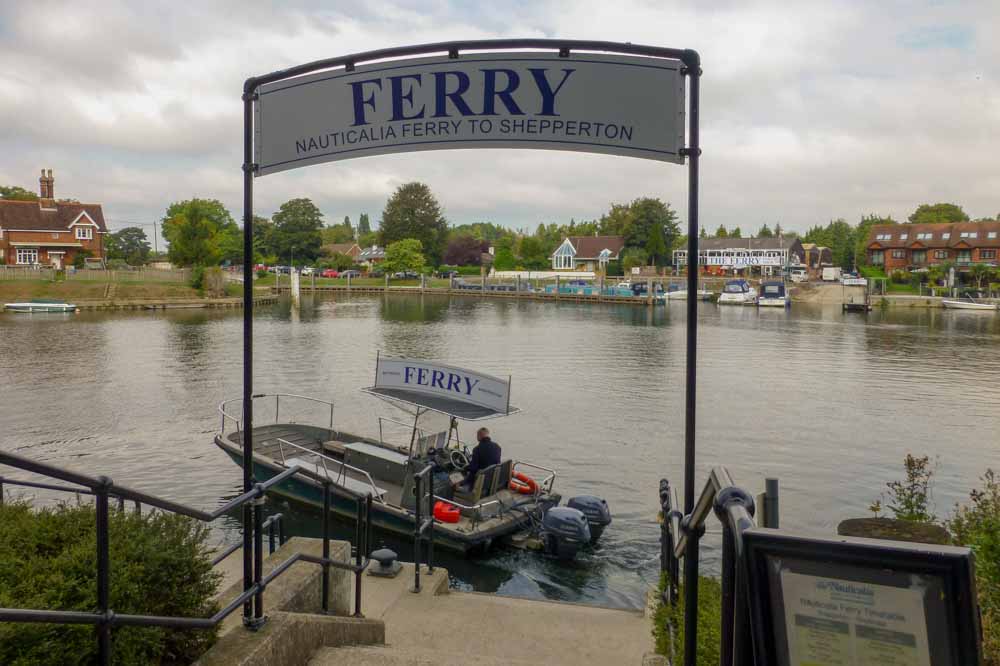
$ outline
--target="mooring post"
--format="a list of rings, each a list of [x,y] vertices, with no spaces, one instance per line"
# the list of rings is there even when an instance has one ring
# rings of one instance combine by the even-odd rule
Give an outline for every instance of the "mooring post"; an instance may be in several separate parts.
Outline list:
[[[653,303],[654,284],[652,278],[648,278],[646,283],[647,285],[647,305],[652,307]]]
[[[389,275],[387,271],[384,277],[384,291],[388,293],[389,287]]]
[[[102,616],[101,620],[97,628],[99,640],[99,651],[98,655],[99,663],[103,665],[110,664],[111,650],[111,615],[109,607],[110,601],[110,567],[109,544],[109,509],[108,505],[109,489],[112,483],[108,477],[102,476],[98,478],[100,485],[95,489],[96,504],[97,558],[97,600],[98,610]]]
[[[763,521],[765,527],[778,529],[780,525],[779,512],[779,482],[777,478],[768,478],[765,480],[764,511]]]
[[[560,292],[561,288],[560,286],[561,280],[561,276],[557,275],[556,274],[555,295],[557,300],[561,297]]]
[[[352,274],[349,272],[347,275],[347,290],[350,291],[351,289]]]
[[[322,566],[323,571],[322,588],[322,611],[325,613],[329,612],[329,583],[330,565],[329,561],[330,557],[330,510],[331,488],[332,482],[328,477],[324,477],[323,484],[323,542],[322,549],[324,562]],[[360,514],[358,518],[360,521]]]

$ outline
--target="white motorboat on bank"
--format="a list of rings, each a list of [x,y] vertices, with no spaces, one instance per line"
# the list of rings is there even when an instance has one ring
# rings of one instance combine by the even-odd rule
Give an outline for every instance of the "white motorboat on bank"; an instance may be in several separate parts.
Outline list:
[[[757,298],[757,292],[744,278],[727,281],[718,300],[718,304],[737,305],[755,304]]]
[[[942,299],[943,308],[950,309],[955,309],[981,311],[992,311],[996,312],[998,308],[997,304],[978,301],[970,296],[962,299]]]
[[[51,299],[34,299],[26,302],[8,303],[4,304],[4,310],[7,311],[21,313],[64,313],[77,311],[77,305],[71,304]]]

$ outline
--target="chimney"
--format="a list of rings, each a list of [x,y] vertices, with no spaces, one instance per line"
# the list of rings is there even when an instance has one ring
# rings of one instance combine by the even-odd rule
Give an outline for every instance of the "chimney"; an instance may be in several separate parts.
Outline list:
[[[54,205],[54,180],[52,170],[42,169],[39,180],[40,186],[40,196],[42,207],[50,207]]]

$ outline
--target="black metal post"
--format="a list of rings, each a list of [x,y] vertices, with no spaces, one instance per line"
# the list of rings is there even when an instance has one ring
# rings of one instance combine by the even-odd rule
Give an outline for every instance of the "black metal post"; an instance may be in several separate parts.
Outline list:
[[[697,280],[699,269],[698,245],[699,223],[698,199],[700,142],[699,127],[700,83],[701,70],[699,53],[689,50],[684,53],[683,60],[686,74],[689,78],[688,145],[685,153],[688,160],[688,273],[687,288],[686,385],[684,511],[689,516],[694,509],[695,499],[696,410],[697,335]],[[695,666],[697,643],[698,539],[695,534],[689,534],[685,556],[685,666]]]
[[[265,621],[263,610],[264,599],[262,586],[260,587],[263,574],[263,511],[265,499],[262,493],[261,496],[252,501],[254,517],[253,521],[254,545],[254,584],[258,586],[254,599],[254,609],[253,628],[258,629]]]
[[[110,664],[111,652],[111,615],[109,607],[110,577],[109,536],[109,520],[108,491],[112,480],[105,476],[99,477],[100,485],[94,488],[96,497],[95,507],[96,511],[97,553],[97,597],[98,611],[103,617],[97,628],[98,634],[98,655],[99,663],[105,666]]]
[[[275,529],[274,522],[270,522],[267,529],[268,537],[268,550],[269,554],[273,554],[276,548],[275,543]]]
[[[124,496],[119,496],[118,499],[118,510],[120,511],[124,511],[125,501],[125,500]]]
[[[778,529],[780,524],[779,513],[779,481],[775,478],[766,478],[765,485],[764,527],[773,528]]]
[[[361,606],[361,584],[363,572],[361,569],[363,552],[364,546],[362,542],[364,531],[363,522],[365,518],[364,514],[366,506],[363,498],[358,497],[356,517],[357,523],[355,557],[355,608],[354,617],[362,617]]]
[[[243,98],[244,110],[243,208],[244,243],[243,254],[243,397],[242,401],[243,421],[242,425],[243,463],[243,492],[249,492],[253,484],[253,406],[252,402],[253,388],[252,337],[253,296],[253,174],[255,166],[253,162],[253,104],[256,86],[254,79],[248,79],[244,86]],[[252,517],[253,510],[249,503],[243,507],[243,568],[244,592],[252,587],[252,556],[253,540]],[[245,624],[252,624],[250,599],[244,605],[243,615]]]
[[[415,593],[420,593],[420,573],[422,549],[421,540],[421,526],[422,518],[421,514],[422,494],[422,478],[419,474],[414,476],[415,488],[415,520],[414,543],[414,587],[412,591]]]
[[[371,494],[369,493],[366,498],[365,507],[365,523],[366,527],[365,544],[365,560],[370,559],[372,548],[372,531],[373,527],[372,518],[372,510],[373,498]]]
[[[3,506],[4,500],[4,496],[3,477],[0,477],[0,506]]]
[[[330,504],[331,482],[329,478],[324,478],[323,483],[323,553],[324,563],[322,566],[323,571],[322,586],[322,609],[324,613],[329,612],[329,581],[330,567],[329,563],[330,553]]]
[[[427,494],[428,501],[427,508],[429,524],[427,540],[427,565],[428,575],[433,575],[434,571],[434,540],[435,518],[433,508],[433,500],[434,496],[433,487],[433,478],[429,472],[428,477],[430,487]]]
[[[729,666],[733,664],[734,597],[735,587],[736,560],[733,534],[728,525],[723,523],[722,560],[721,630],[720,647],[720,663]]]
[[[286,536],[283,516],[282,519],[278,521],[279,546],[282,546],[287,541]]]

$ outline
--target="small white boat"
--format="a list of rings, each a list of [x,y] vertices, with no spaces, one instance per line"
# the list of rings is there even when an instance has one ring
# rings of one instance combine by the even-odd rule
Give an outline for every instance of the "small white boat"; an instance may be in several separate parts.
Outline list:
[[[70,304],[56,300],[50,299],[34,299],[28,302],[10,303],[3,304],[5,311],[24,313],[56,313],[75,312],[78,307],[74,304]]]
[[[669,300],[687,300],[687,289],[679,289],[674,291],[670,291],[666,294]],[[699,289],[697,292],[697,300],[705,301],[712,300],[713,292],[707,290]]]
[[[790,300],[787,295],[784,283],[779,281],[772,281],[761,283],[761,291],[757,301],[757,305],[763,307],[785,307],[790,305]]]
[[[975,310],[980,311],[997,311],[998,307],[996,304],[979,302],[972,298],[968,297],[963,299],[944,299],[942,302],[944,308],[951,309]]]
[[[744,279],[729,280],[724,287],[718,301],[719,304],[741,305],[754,304],[757,299],[757,291]]]

